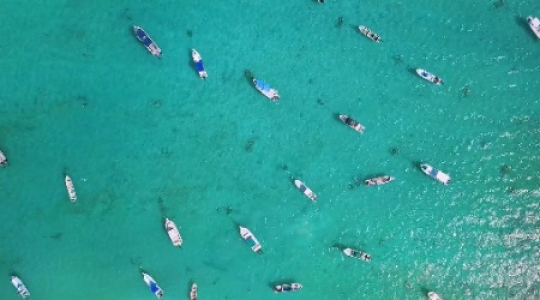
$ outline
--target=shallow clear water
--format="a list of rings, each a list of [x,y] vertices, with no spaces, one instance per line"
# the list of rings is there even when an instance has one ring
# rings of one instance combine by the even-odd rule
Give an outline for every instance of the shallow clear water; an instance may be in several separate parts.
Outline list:
[[[540,291],[538,176],[540,43],[526,25],[526,15],[540,16],[540,3],[533,1],[471,3],[463,0],[437,3],[423,0],[411,4],[398,1],[327,1],[323,6],[314,1],[233,1],[91,2],[50,0],[41,4],[4,1],[0,7],[4,14],[0,22],[3,33],[0,85],[0,149],[10,158],[10,166],[0,171],[0,194],[4,205],[0,211],[0,273],[7,275],[0,287],[0,299],[17,299],[8,275],[14,271],[24,280],[35,299],[154,299],[140,277],[140,265],[165,289],[165,298],[187,299],[191,281],[198,283],[200,299],[274,299],[271,284],[293,281],[303,283],[304,289],[289,296],[296,299],[424,299],[427,290],[434,290],[446,299],[538,299]],[[165,52],[161,60],[152,57],[132,35],[132,24],[142,26]],[[279,90],[282,99],[274,104],[255,90],[244,74],[247,69]],[[422,174],[417,163],[425,161],[451,175],[453,183],[447,187]],[[178,224],[185,242],[182,249],[173,248],[162,226],[166,215]],[[240,238],[237,225],[249,227],[263,245],[264,255],[253,254]],[[345,258],[333,245],[345,245],[369,252],[374,259],[370,264]],[[201,53],[210,77],[205,81],[199,80],[188,53],[193,46]],[[398,178],[389,185],[368,188],[354,183],[379,174],[389,174]],[[294,188],[291,178],[300,178],[320,196],[314,204]],[[442,77],[446,84],[438,87],[418,78],[413,69],[421,67]],[[367,127],[361,136],[337,120],[338,113],[346,113]],[[70,204],[63,181],[64,171],[73,178],[80,199]],[[376,44],[357,32],[360,23],[380,34],[385,42]]]

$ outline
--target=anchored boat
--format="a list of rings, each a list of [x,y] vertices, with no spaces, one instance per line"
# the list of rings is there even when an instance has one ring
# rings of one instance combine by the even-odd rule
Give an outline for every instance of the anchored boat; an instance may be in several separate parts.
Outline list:
[[[269,84],[260,79],[253,79],[253,82],[257,90],[258,90],[264,95],[268,98],[273,101],[277,101],[280,97],[277,90],[271,88]]]
[[[537,17],[528,16],[527,19],[527,21],[531,29],[538,38],[540,38],[540,19],[536,18]]]
[[[75,189],[73,183],[71,179],[67,174],[65,177],[65,183],[69,197],[71,202],[75,202],[77,201],[77,197]]]
[[[209,76],[208,75],[204,67],[201,55],[194,49],[192,49],[192,56],[193,62],[194,62],[198,72],[201,79],[205,79]]]
[[[349,115],[340,114],[339,116],[340,120],[354,130],[361,133],[364,133],[365,129],[365,127],[353,119],[348,116]]]
[[[421,77],[428,81],[438,85],[440,85],[444,84],[443,80],[431,73],[423,69],[418,68],[417,70],[416,68],[416,73]]]
[[[256,238],[251,232],[250,230],[244,227],[240,226],[240,233],[241,237],[245,240],[246,244],[255,252],[258,253],[262,253],[262,247],[258,240]]]
[[[302,289],[303,286],[301,284],[297,283],[292,283],[288,284],[276,285],[274,288],[275,293],[282,293],[296,291]]]
[[[151,54],[158,57],[162,55],[162,51],[157,45],[150,37],[141,27],[137,26],[133,26],[133,30],[135,35],[137,38],[145,47]]]
[[[157,283],[151,276],[144,272],[142,272],[143,279],[144,281],[150,289],[150,291],[154,294],[155,294],[158,299],[163,297],[164,293]]]
[[[197,300],[198,290],[197,284],[193,283],[191,288],[190,295],[190,300]]]
[[[295,185],[303,194],[314,202],[317,202],[318,198],[318,196],[308,187],[302,181],[298,180],[294,180],[294,183]]]
[[[7,166],[8,162],[8,160],[6,156],[0,151],[0,167],[3,167]]]
[[[169,219],[167,217],[165,220],[165,227],[167,231],[169,237],[174,246],[179,247],[181,247],[183,241],[179,231],[175,223]]]
[[[361,33],[372,40],[376,42],[382,42],[382,40],[380,36],[372,31],[368,28],[362,25],[361,25],[358,27]]]
[[[444,300],[439,295],[432,291],[428,292],[427,296],[428,296],[430,300]]]
[[[371,260],[371,255],[365,252],[357,250],[350,248],[346,248],[342,250],[343,252],[346,256],[362,260],[368,262],[372,261]]]
[[[451,181],[451,180],[450,176],[444,173],[439,170],[434,168],[430,165],[425,163],[420,165],[421,169],[425,174],[438,181],[444,184],[444,185],[448,185]]]
[[[17,290],[17,294],[24,299],[26,299],[30,296],[30,292],[29,291],[26,287],[25,285],[20,278],[16,276],[12,276],[11,279],[11,281],[13,285]]]
[[[379,185],[383,185],[395,180],[395,178],[391,176],[382,176],[380,177],[376,177],[371,179],[365,180],[365,185],[368,186]]]

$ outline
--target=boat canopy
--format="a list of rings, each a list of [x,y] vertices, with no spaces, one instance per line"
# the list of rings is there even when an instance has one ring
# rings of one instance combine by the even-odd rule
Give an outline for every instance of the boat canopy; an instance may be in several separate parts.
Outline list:
[[[430,172],[430,175],[434,178],[436,178],[439,172],[437,169],[433,168],[432,168]]]
[[[201,60],[195,63],[197,70],[197,71],[201,72],[205,71],[203,64],[203,61]]]
[[[270,87],[267,83],[262,80],[258,79],[256,79],[256,86],[264,91],[268,92],[270,91]]]

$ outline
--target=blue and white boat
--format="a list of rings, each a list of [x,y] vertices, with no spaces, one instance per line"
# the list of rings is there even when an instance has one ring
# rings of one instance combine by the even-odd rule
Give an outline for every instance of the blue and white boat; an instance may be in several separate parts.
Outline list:
[[[420,166],[422,171],[427,175],[436,180],[444,184],[444,185],[448,185],[451,181],[451,180],[450,176],[432,167],[431,165],[427,164],[421,164]]]
[[[438,85],[440,85],[444,84],[443,80],[442,79],[427,71],[423,69],[419,68],[415,70],[418,75],[426,80]]]
[[[294,183],[295,185],[303,194],[314,202],[317,202],[318,197],[310,188],[305,185],[305,183],[299,180],[294,180]]]
[[[164,293],[163,291],[156,282],[151,276],[144,272],[142,272],[143,279],[147,285],[150,289],[153,294],[155,294],[158,299],[163,297]]]
[[[192,49],[192,56],[193,62],[194,62],[198,72],[201,79],[204,79],[208,77],[208,75],[204,67],[201,55],[194,49]]]
[[[162,55],[162,51],[157,45],[150,37],[141,27],[137,26],[133,26],[133,28],[135,35],[144,45],[151,54],[158,57]]]
[[[274,89],[270,87],[267,83],[260,79],[253,79],[253,82],[256,88],[264,95],[273,101],[277,101],[280,97],[277,90]]]
[[[20,278],[16,276],[12,276],[11,279],[11,281],[13,285],[17,290],[17,294],[24,299],[26,299],[30,296],[30,292],[29,291],[24,284]]]
[[[262,253],[262,247],[258,240],[256,238],[251,232],[250,230],[244,227],[240,226],[239,227],[241,236],[254,252],[258,253]]]

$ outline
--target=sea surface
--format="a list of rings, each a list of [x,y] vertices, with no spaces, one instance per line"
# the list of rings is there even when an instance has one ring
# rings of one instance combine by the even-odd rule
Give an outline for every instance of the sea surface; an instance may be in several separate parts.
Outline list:
[[[429,1],[327,0],[324,5],[312,0],[155,1],[65,0],[1,1],[0,147],[11,163],[0,172],[0,300],[18,299],[8,277],[14,273],[23,279],[35,300],[155,299],[140,277],[141,268],[153,276],[165,291],[164,299],[187,299],[192,281],[199,285],[199,299],[393,299],[422,300],[428,291],[435,291],[445,299],[540,299],[540,153],[540,42],[525,23],[528,15],[540,16],[540,1]],[[132,25],[142,26],[164,52],[161,59],[152,56],[133,35]],[[248,77],[249,72],[277,89],[282,98],[274,104],[257,91]],[[173,247],[162,225],[166,216],[178,224],[184,240],[182,249]],[[264,254],[254,254],[239,236],[238,225],[248,227],[262,243]],[[453,177],[448,187],[424,175],[418,167],[424,161]],[[190,48],[200,51],[210,78],[201,81],[191,61]],[[346,246],[371,253],[373,260],[369,263],[345,257],[338,248]],[[289,282],[303,283],[303,290],[287,295],[273,294],[272,285]],[[362,180],[385,174],[397,177],[393,183],[378,187],[365,187]],[[315,204],[296,189],[291,179],[302,179],[320,198]],[[348,114],[367,128],[363,135],[339,122],[338,113]],[[446,84],[438,87],[417,76],[414,68],[423,68],[441,77]],[[357,31],[361,23],[382,36],[384,42],[375,44]],[[64,174],[72,176],[79,200],[71,204],[64,183]]]

